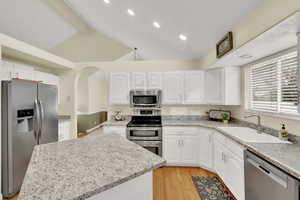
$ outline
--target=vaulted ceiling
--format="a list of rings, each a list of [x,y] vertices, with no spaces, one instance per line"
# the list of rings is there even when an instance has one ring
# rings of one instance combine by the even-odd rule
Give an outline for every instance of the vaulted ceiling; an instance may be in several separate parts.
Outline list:
[[[143,58],[150,59],[198,59],[216,44],[216,41],[220,40],[223,36],[242,20],[244,16],[255,9],[260,0],[227,0],[223,1],[217,0],[124,0],[110,0],[110,4],[106,4],[103,0],[91,0],[87,1],[77,0],[67,0],[74,10],[82,16],[89,24],[97,30],[106,34],[122,42],[131,47],[137,47]],[[161,24],[161,29],[155,29],[152,24],[154,20]],[[178,40],[181,33],[188,37],[187,41]],[[135,16],[128,15],[127,10],[131,9],[135,12]]]
[[[214,47],[215,43],[223,37],[225,33],[242,21],[243,17],[247,15],[256,8],[261,0],[228,0],[224,1],[216,0],[191,0],[187,1],[181,0],[110,0],[110,4],[106,4],[103,0],[90,0],[86,1],[80,0],[28,0],[24,1],[16,0],[6,0],[0,2],[0,32],[11,36],[45,49],[50,49],[57,46],[81,31],[80,29],[76,29],[74,20],[70,22],[54,9],[49,7],[49,1],[65,2],[92,30],[95,30],[129,47],[137,47],[139,55],[145,59],[198,59],[206,54],[208,50]],[[160,22],[161,28],[157,29],[152,25],[154,21]],[[187,36],[187,40],[183,41],[178,38],[181,33]],[[127,10],[131,9],[135,12],[135,16],[128,15]]]
[[[45,49],[49,49],[55,46],[70,37],[77,32],[71,25],[63,20],[62,17],[57,14],[42,1],[40,0],[2,0],[0,3],[0,32],[15,38],[26,42],[41,48]]]

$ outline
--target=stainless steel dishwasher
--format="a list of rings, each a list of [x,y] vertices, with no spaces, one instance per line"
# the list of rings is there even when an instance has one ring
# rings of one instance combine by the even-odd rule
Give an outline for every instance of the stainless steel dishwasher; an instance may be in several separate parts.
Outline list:
[[[245,157],[245,186],[246,200],[299,200],[299,180],[296,179],[277,168],[261,158],[250,152],[246,150]]]

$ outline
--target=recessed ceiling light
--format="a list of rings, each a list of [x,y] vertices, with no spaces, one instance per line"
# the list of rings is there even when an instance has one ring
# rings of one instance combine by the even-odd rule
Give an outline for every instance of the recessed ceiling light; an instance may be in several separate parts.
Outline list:
[[[238,56],[243,59],[249,59],[253,57],[253,56],[248,54],[245,54]]]
[[[135,12],[133,10],[129,9],[127,11],[129,15],[134,16],[135,14]]]
[[[110,0],[103,0],[106,4],[110,4]]]
[[[154,20],[153,25],[154,27],[159,28],[161,27],[159,23],[155,21]]]
[[[187,36],[186,36],[182,34],[178,36],[180,37],[179,38],[184,41],[188,40],[187,39]]]

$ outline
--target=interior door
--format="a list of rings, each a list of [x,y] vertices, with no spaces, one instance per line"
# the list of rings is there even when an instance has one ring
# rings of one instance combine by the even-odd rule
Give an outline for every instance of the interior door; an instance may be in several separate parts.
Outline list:
[[[58,111],[57,92],[57,88],[56,86],[43,84],[39,83],[41,84],[38,84],[38,98],[41,110],[41,116],[42,120],[41,132],[39,138],[39,144],[43,144],[58,141]]]
[[[15,80],[5,83],[7,89],[7,93],[2,95],[6,96],[3,103],[6,104],[7,110],[3,110],[6,112],[4,120],[6,121],[6,130],[2,131],[4,143],[7,145],[6,151],[3,152],[3,163],[8,163],[4,166],[3,189],[4,197],[9,193],[15,193],[20,190],[34,147],[37,143],[34,132],[34,117],[32,114],[22,118],[21,112],[29,111],[34,114],[34,102],[37,96],[37,84],[28,81]]]

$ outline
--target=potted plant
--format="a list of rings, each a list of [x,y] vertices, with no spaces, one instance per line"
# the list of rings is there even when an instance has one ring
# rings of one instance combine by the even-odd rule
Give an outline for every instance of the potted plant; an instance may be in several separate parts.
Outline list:
[[[229,122],[229,114],[227,113],[223,113],[221,114],[223,122],[223,123],[228,124]]]

